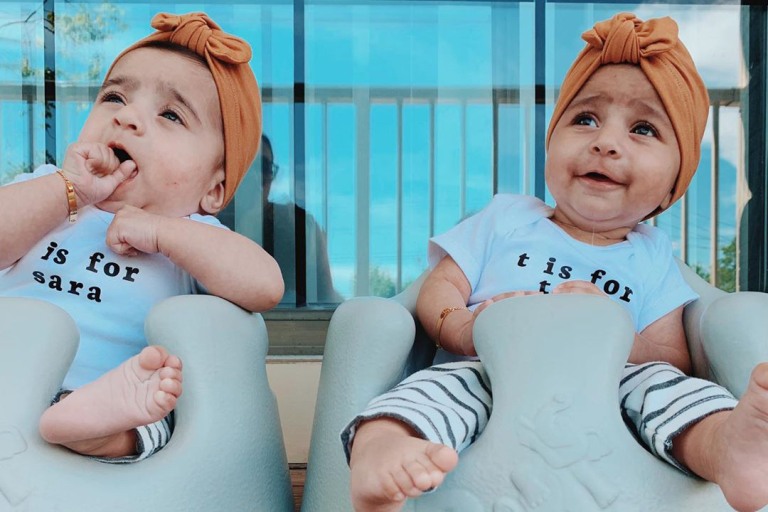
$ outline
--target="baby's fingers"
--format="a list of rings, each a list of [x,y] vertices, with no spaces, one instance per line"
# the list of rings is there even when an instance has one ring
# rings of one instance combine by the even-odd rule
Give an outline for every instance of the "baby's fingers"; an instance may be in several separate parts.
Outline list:
[[[111,148],[102,144],[95,144],[89,147],[85,157],[85,161],[86,169],[94,175],[102,177],[113,173],[121,165],[119,160]]]
[[[133,246],[128,243],[120,241],[112,240],[107,243],[111,250],[117,254],[125,256],[136,256],[140,253]]]
[[[120,164],[110,176],[116,180],[116,185],[118,185],[129,178],[135,172],[137,168],[135,162],[131,160],[126,160]]]
[[[539,295],[542,293],[538,291],[521,290],[515,291],[502,293],[495,296],[481,303],[474,311],[475,317],[486,308],[492,304],[508,298],[524,296],[535,295]]]
[[[567,281],[562,283],[554,288],[552,294],[576,294],[580,293],[585,294],[604,295],[604,293],[596,286],[592,283],[587,281],[576,280],[578,281]]]

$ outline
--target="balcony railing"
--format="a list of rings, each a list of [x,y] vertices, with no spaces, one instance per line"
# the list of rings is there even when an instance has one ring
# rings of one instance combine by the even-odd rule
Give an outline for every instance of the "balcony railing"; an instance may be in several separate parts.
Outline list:
[[[427,217],[430,237],[435,234],[436,192],[440,184],[436,178],[436,113],[441,106],[452,105],[459,108],[459,166],[458,220],[469,213],[467,205],[467,157],[472,133],[468,130],[467,111],[470,106],[482,106],[490,109],[493,122],[492,163],[490,190],[497,193],[503,172],[498,157],[499,141],[499,110],[511,106],[519,109],[523,151],[519,163],[523,178],[516,193],[534,193],[534,182],[542,183],[543,177],[533,164],[536,142],[532,120],[536,109],[545,107],[536,103],[533,89],[428,88],[362,87],[306,87],[304,104],[321,111],[322,155],[314,155],[319,162],[322,185],[321,197],[312,201],[321,210],[311,212],[326,230],[332,230],[333,186],[328,180],[328,133],[331,129],[328,108],[340,105],[353,107],[355,126],[345,127],[355,138],[354,176],[356,185],[354,214],[356,218],[354,266],[354,295],[369,295],[371,291],[368,278],[371,265],[370,249],[370,186],[371,110],[373,106],[387,106],[393,108],[396,121],[396,144],[392,149],[396,164],[394,168],[396,188],[395,225],[395,287],[398,292],[407,284],[404,274],[403,223],[403,172],[404,110],[413,105],[427,106],[428,112],[428,168],[423,170],[428,180]],[[34,155],[44,154],[45,99],[43,86],[0,82],[0,140],[13,140],[26,145],[21,162],[10,162],[4,156],[0,160],[0,178],[9,172],[8,166],[30,168],[40,163]],[[721,111],[725,108],[740,108],[741,89],[710,89],[711,106],[710,127],[711,138],[706,145],[711,148],[710,169],[700,168],[699,174],[709,172],[711,185],[709,210],[709,259],[707,271],[711,282],[716,284],[721,245],[717,241],[723,226],[738,226],[737,211],[732,218],[720,218],[720,171],[722,130],[739,128],[721,126]],[[61,84],[56,87],[56,124],[75,131],[67,134],[68,140],[56,141],[58,152],[76,138],[79,126],[67,106],[77,104],[85,106],[98,90],[98,84]],[[265,87],[262,92],[265,109],[280,106],[294,107],[283,110],[300,114],[305,110],[295,109],[294,87]],[[679,233],[669,233],[679,244],[679,257],[690,262],[692,236],[689,232],[689,204],[684,196],[680,208]],[[306,155],[304,150],[295,152],[291,158],[294,170],[293,188],[298,202],[304,204],[305,162],[297,161],[294,155]],[[5,132],[11,111],[26,112],[23,123],[16,123],[12,133]],[[743,154],[737,162],[733,162],[737,169],[735,191],[744,190]],[[297,125],[295,117],[288,120],[294,149],[305,141],[304,136],[296,136]],[[549,90],[544,97],[553,98],[557,92]],[[14,109],[6,108],[13,103]]]

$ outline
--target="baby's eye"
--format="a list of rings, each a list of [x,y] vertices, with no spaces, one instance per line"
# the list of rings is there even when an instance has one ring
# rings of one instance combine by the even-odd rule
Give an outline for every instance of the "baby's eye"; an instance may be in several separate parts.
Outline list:
[[[171,109],[165,109],[160,115],[165,118],[171,121],[176,123],[183,124],[183,120],[181,118],[176,112]]]
[[[575,117],[574,122],[575,125],[597,127],[597,121],[593,115],[589,113],[581,113]]]
[[[108,91],[103,93],[101,97],[101,101],[104,102],[124,103],[123,98],[118,94],[114,92]]]
[[[648,123],[639,123],[634,127],[632,128],[632,132],[640,135],[652,137],[656,137],[658,134],[656,130],[653,126]]]

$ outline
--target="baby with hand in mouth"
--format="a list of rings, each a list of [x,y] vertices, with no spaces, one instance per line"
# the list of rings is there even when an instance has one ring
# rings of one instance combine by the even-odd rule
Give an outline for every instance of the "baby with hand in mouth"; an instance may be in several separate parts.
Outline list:
[[[159,346],[147,346],[143,330],[144,319],[154,304],[174,295],[204,292],[222,297],[250,311],[264,311],[278,304],[283,294],[283,282],[277,262],[256,243],[224,227],[214,216],[230,201],[257,152],[261,134],[261,105],[257,83],[250,66],[251,50],[246,41],[226,33],[203,12],[181,15],[157,14],[151,24],[157,31],[124,50],[113,62],[77,140],[68,148],[61,169],[48,164],[0,189],[0,212],[8,221],[0,229],[0,282],[0,296],[34,297],[57,304],[72,316],[81,334],[79,349],[58,393],[40,419],[40,433],[44,439],[105,462],[130,462],[144,459],[167,444],[173,429],[173,410],[182,391],[182,361]]]

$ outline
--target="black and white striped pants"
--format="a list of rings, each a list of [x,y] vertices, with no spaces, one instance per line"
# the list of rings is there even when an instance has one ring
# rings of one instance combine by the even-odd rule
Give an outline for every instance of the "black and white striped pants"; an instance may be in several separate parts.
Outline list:
[[[372,400],[364,412],[355,417],[340,435],[348,459],[356,427],[363,420],[385,417],[397,419],[407,424],[426,440],[451,446],[459,452],[471,444],[485,428],[492,410],[492,396],[490,384],[480,361],[463,361],[437,365],[414,373],[390,391]],[[639,365],[626,364],[619,387],[621,413],[627,426],[641,443],[655,455],[686,473],[691,474],[670,454],[673,438],[694,423],[715,412],[733,409],[738,401],[724,388],[711,382],[686,375],[669,363],[653,362]]]
[[[123,464],[137,462],[147,458],[163,448],[169,441],[174,430],[175,424],[174,412],[172,410],[167,416],[154,423],[136,428],[136,454],[127,456],[114,458],[98,457],[89,457],[100,462],[115,464]],[[52,400],[51,405],[55,404],[72,391],[64,390],[60,390]]]

